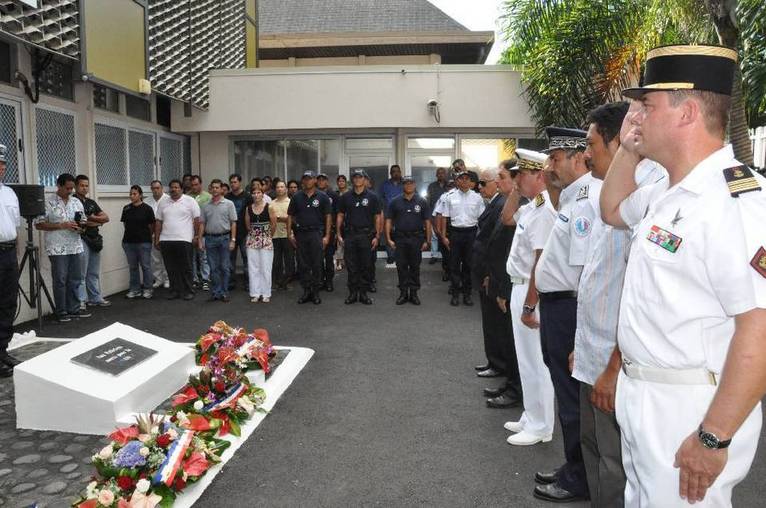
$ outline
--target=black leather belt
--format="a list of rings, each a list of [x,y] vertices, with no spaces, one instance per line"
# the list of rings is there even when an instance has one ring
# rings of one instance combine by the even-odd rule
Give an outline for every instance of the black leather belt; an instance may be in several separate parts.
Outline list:
[[[361,227],[349,226],[345,226],[344,230],[348,233],[358,233],[369,234],[374,232],[373,228],[369,227]]]
[[[577,291],[557,291],[555,292],[538,293],[540,301],[552,301],[566,299],[577,299]]]
[[[474,231],[478,229],[478,226],[468,227],[458,227],[450,226],[450,230],[457,232],[465,232]]]
[[[17,245],[15,241],[11,242],[0,242],[0,250],[5,251],[15,249]]]
[[[204,236],[217,237],[225,236],[230,235],[230,231],[228,231],[223,233],[217,234],[207,233],[206,232]]]
[[[395,230],[394,232],[394,236],[402,237],[406,238],[417,237],[425,236],[425,232],[423,230],[417,231],[403,231]]]

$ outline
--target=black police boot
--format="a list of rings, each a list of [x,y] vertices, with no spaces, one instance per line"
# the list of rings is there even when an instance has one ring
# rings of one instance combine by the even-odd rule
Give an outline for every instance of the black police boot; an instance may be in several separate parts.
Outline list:
[[[364,292],[363,291],[359,293],[359,300],[362,304],[367,305],[371,305],[373,302],[371,298]]]
[[[312,303],[316,305],[321,304],[321,299],[319,295],[319,292],[320,291],[316,290],[311,293],[311,299]]]
[[[416,305],[420,305],[422,303],[421,302],[417,294],[417,290],[415,289],[411,289],[410,291],[409,300],[412,304]]]
[[[304,289],[304,291],[303,295],[299,298],[297,302],[299,304],[303,304],[312,301],[312,294],[310,290],[308,289]]]
[[[463,303],[467,306],[473,306],[473,303],[472,298],[470,294],[465,294],[463,297]]]
[[[374,293],[378,292],[377,291],[376,283],[374,282],[372,282],[369,287],[369,292]]]
[[[450,305],[454,306],[458,306],[459,304],[459,297],[457,293],[458,292],[453,292],[450,303]]]
[[[401,291],[400,289],[400,294],[395,303],[397,305],[402,305],[408,301],[409,300],[407,292],[407,290],[403,289]]]
[[[324,290],[328,292],[333,292],[334,290],[334,286],[332,281],[328,280],[325,284],[324,286]]]
[[[358,301],[358,296],[356,292],[354,291],[350,291],[348,296],[345,300],[344,303],[348,305],[352,304]]]

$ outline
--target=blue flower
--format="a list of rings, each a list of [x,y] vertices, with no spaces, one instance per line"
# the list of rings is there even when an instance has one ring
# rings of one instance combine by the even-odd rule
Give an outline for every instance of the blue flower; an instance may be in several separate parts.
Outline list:
[[[133,440],[128,443],[116,453],[113,462],[115,466],[131,468],[139,466],[144,466],[146,463],[146,458],[140,455],[139,451],[144,445],[142,442]]]

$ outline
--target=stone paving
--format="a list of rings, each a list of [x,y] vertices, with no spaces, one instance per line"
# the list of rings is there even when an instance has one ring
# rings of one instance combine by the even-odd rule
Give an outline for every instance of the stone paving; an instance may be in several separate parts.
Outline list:
[[[91,456],[109,443],[106,437],[65,433],[53,431],[16,430],[14,394],[12,378],[0,379],[0,506],[18,508],[34,506],[41,508],[68,508],[89,481],[95,470],[91,465]],[[65,344],[61,342],[44,341],[31,344],[13,351],[14,356],[23,361]],[[272,369],[276,368],[288,354],[282,349],[271,361]],[[169,400],[159,407],[169,407]]]

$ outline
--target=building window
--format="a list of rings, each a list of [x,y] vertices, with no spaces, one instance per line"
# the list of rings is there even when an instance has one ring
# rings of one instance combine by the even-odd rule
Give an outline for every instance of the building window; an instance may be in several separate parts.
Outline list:
[[[49,64],[40,72],[39,79],[39,84],[40,92],[45,94],[54,96],[69,100],[73,100],[74,96],[73,73],[73,68],[72,64],[63,62],[56,60],[51,60]]]
[[[94,107],[116,113],[119,113],[119,92],[110,88],[98,84],[94,84],[93,89],[93,95]]]
[[[328,176],[330,187],[335,188],[337,176],[340,174],[341,144],[340,139],[327,139],[319,140],[319,151],[320,157],[319,166],[319,170]]]
[[[492,168],[496,168],[502,160],[513,158],[517,144],[517,140],[512,138],[463,138],[460,143],[461,153],[460,157],[464,160],[467,169],[477,172],[484,169]]]
[[[182,140],[160,136],[160,177],[165,184],[173,179],[181,179],[184,169],[184,144]]]
[[[318,163],[319,148],[316,140],[285,140],[287,156],[286,163],[286,180],[294,179],[300,181],[303,172],[310,170],[315,172],[319,170]]]
[[[37,164],[40,184],[49,187],[55,186],[56,178],[63,173],[77,174],[75,143],[75,120],[74,115],[36,107],[35,117]]]
[[[151,110],[149,101],[135,96],[126,94],[126,114],[130,117],[146,121],[151,121]]]
[[[127,185],[126,158],[126,146],[125,129],[113,126],[95,123],[95,160],[98,185]]]
[[[129,152],[130,184],[135,185],[148,186],[154,178],[154,135],[152,134],[131,130],[128,135],[129,145]]]
[[[234,171],[242,175],[247,181],[257,176],[259,177],[266,176],[278,176],[283,177],[285,156],[284,151],[284,143],[279,140],[266,140],[262,141],[238,140],[233,143],[234,167]]]
[[[6,169],[4,181],[7,183],[15,183],[20,181],[19,160],[17,146],[19,138],[18,133],[20,126],[19,121],[20,117],[19,113],[20,103],[0,101],[0,142],[7,147],[6,156]]]
[[[5,41],[0,40],[0,81],[11,84],[13,63],[12,58],[12,53],[16,47]]]
[[[165,127],[169,129],[171,128],[171,99],[162,95],[158,95],[156,98],[156,108],[157,124]]]

